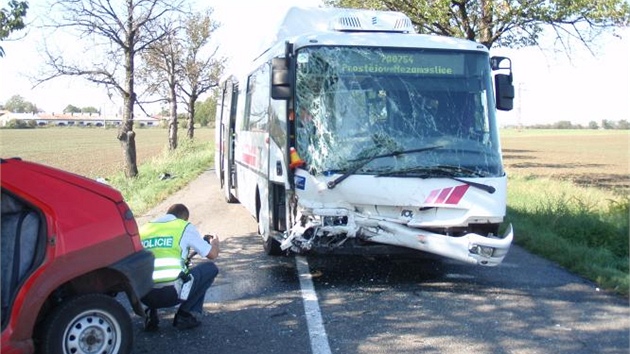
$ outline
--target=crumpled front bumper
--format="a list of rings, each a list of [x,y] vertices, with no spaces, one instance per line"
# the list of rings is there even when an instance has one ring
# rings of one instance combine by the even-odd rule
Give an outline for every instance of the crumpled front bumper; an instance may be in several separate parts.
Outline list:
[[[500,264],[507,254],[513,240],[513,227],[509,225],[503,236],[489,236],[471,233],[460,236],[452,236],[436,233],[420,228],[411,227],[391,221],[375,219],[341,211],[340,209],[321,209],[313,211],[313,215],[336,217],[343,216],[347,217],[347,223],[343,225],[323,225],[319,222],[313,220],[304,225],[294,225],[291,234],[281,241],[281,248],[285,250],[290,249],[295,252],[300,253],[311,250],[314,246],[317,239],[325,239],[337,235],[343,235],[347,238],[354,238],[368,242],[401,247],[417,250],[468,263],[485,266],[495,266]]]
[[[507,254],[513,240],[513,229],[511,223],[502,237],[489,237],[471,233],[459,237],[447,236],[420,229],[413,229],[396,223],[384,221],[377,221],[377,228],[371,227],[361,232],[363,239],[367,241],[392,245],[410,248],[434,254],[468,263],[486,266],[495,266],[500,264]],[[368,230],[377,230],[374,233]]]

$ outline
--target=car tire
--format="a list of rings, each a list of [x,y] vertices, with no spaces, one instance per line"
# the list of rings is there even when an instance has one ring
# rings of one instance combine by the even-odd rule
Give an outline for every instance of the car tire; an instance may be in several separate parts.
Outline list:
[[[48,317],[42,329],[41,344],[40,352],[48,354],[81,353],[99,353],[126,354],[132,352],[133,334],[131,318],[126,309],[113,297],[102,294],[88,294],[74,297],[67,300],[55,309]]]

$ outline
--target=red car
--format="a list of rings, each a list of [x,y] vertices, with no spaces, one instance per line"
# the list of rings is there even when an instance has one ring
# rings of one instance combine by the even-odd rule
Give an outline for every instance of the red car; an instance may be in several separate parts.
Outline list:
[[[139,299],[152,288],[153,255],[142,247],[135,218],[119,191],[109,186],[81,176],[43,165],[13,158],[0,160],[1,200],[1,317],[2,324],[1,353],[130,353],[133,342],[133,331],[130,313],[116,295],[124,292],[135,314],[144,316]]]

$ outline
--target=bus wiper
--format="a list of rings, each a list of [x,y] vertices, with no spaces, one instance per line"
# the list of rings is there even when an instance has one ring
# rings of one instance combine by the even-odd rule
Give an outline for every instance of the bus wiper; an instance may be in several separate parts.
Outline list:
[[[479,173],[473,170],[457,166],[445,166],[422,167],[418,167],[402,170],[386,172],[379,174],[380,177],[384,176],[419,177],[427,178],[430,177],[446,177],[469,185],[480,189],[492,194],[497,190],[494,187],[472,181],[467,181],[455,176],[456,173],[466,173],[476,177],[480,177]]]
[[[338,184],[370,162],[376,159],[386,157],[392,157],[404,154],[414,153],[432,150],[444,147],[441,145],[435,145],[416,149],[404,150],[398,150],[383,154],[379,154],[364,158],[353,160],[356,161],[365,160],[358,163],[354,166],[350,168],[346,171],[340,176],[333,180],[328,182],[327,185],[328,189],[334,189]]]

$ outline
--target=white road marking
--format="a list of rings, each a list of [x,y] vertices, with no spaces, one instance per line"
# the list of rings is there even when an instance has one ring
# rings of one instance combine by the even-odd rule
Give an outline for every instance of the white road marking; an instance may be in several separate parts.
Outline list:
[[[312,281],[307,259],[302,256],[295,256],[303,301],[312,350],[312,354],[330,354],[331,352],[326,332],[324,327],[318,300]]]

